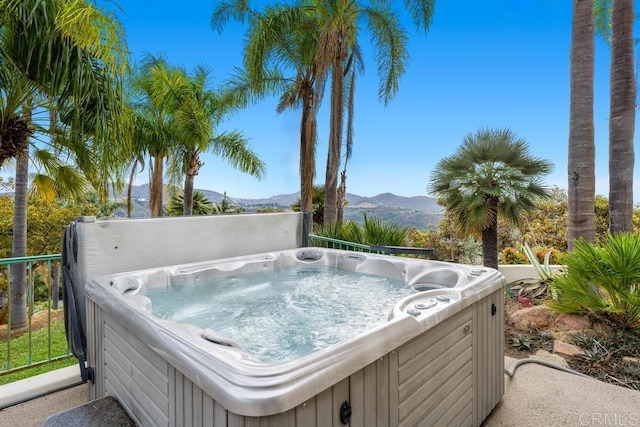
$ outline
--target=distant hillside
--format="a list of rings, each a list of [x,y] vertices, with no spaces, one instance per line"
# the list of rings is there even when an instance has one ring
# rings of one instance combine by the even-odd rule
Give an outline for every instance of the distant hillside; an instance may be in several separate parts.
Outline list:
[[[389,193],[385,193],[372,197],[364,197],[347,192],[347,203],[344,214],[346,220],[352,220],[363,223],[363,212],[384,220],[420,229],[424,229],[431,225],[437,225],[441,219],[443,210],[437,203],[435,199],[425,196],[402,197]],[[244,207],[246,211],[250,212],[260,207],[277,207],[287,209],[300,198],[298,193],[276,195],[268,198],[254,199],[235,198],[231,195],[227,195],[228,200],[237,205]],[[149,184],[139,185],[132,188],[134,206],[133,217],[148,217]],[[211,190],[196,189],[203,193],[205,197],[213,202],[220,203],[225,195]],[[126,197],[122,194],[118,198]]]
[[[348,207],[357,208],[364,208],[381,206],[431,212],[441,212],[442,208],[437,203],[435,199],[425,196],[419,196],[407,197],[399,196],[389,193],[385,193],[372,197],[364,197],[353,194],[347,193]]]
[[[398,208],[384,206],[380,206],[368,208],[353,208],[346,206],[344,212],[344,216],[345,220],[352,220],[361,224],[364,224],[364,213],[370,216],[376,217],[382,220],[391,222],[412,228],[423,230],[431,226],[436,227],[442,218],[442,213],[430,213],[423,211]]]
[[[132,186],[132,198],[139,199],[148,199],[150,194],[150,184],[144,184],[139,186]],[[210,200],[216,202],[222,201],[224,195],[214,191],[198,189],[196,190],[201,192]],[[112,194],[114,198],[126,198],[126,191],[118,195]]]

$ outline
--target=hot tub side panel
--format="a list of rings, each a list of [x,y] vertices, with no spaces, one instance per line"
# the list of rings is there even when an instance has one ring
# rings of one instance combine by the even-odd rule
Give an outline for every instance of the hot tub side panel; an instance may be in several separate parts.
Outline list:
[[[500,289],[474,304],[474,341],[473,345],[474,375],[474,425],[479,425],[491,412],[501,399],[504,393],[504,348],[505,344],[504,319],[504,284]]]
[[[117,397],[130,415],[141,425],[189,425],[222,426],[251,425],[340,426],[340,406],[347,400],[352,407],[351,426],[412,426],[419,422],[428,425],[479,425],[498,402],[503,393],[501,307],[502,289],[458,313],[367,366],[340,380],[334,385],[284,413],[261,417],[246,417],[227,410],[199,387],[194,381],[180,372],[136,337],[134,330],[121,324],[91,300],[87,301],[90,330],[94,331],[89,342],[90,365],[97,367],[97,378],[91,388],[92,398],[110,395]],[[496,305],[497,311],[492,315],[492,305]]]

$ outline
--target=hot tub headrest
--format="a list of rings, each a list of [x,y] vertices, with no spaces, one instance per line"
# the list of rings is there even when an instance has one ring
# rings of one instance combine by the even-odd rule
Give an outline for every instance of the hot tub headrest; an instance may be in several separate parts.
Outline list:
[[[322,258],[323,256],[323,252],[317,249],[309,248],[297,252],[299,253],[296,254],[296,258],[301,261],[316,261]]]

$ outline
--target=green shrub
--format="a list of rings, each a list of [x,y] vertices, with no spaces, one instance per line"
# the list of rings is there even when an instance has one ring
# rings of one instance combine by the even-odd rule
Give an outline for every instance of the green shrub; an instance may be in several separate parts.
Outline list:
[[[345,240],[344,238],[344,234],[342,230],[342,226],[336,223],[328,224],[321,226],[315,231],[317,235],[333,239],[341,240]]]
[[[512,247],[506,247],[501,251],[500,258],[501,264],[519,265],[528,263],[528,260],[525,254]]]
[[[365,212],[363,227],[354,221],[348,221],[339,226],[335,224],[326,225],[320,228],[316,233],[321,236],[362,244],[371,245],[404,246],[406,243],[408,228],[400,225],[382,220],[378,218],[369,216]]]
[[[458,246],[460,252],[459,261],[460,263],[474,265],[482,265],[483,261],[482,243],[471,236],[466,238],[459,241]]]
[[[591,244],[583,240],[577,241],[571,254],[566,259],[566,274],[555,276],[551,285],[557,293],[558,299],[549,303],[550,307],[560,312],[584,313],[613,322],[620,326],[630,328],[640,326],[640,237],[624,233],[611,235],[600,245]]]
[[[450,237],[441,232],[437,229],[429,228],[425,231],[421,231],[415,228],[413,228],[408,231],[407,238],[407,246],[419,248],[431,248],[435,249],[435,253],[433,259],[441,261],[451,261],[457,258],[458,249]]]
[[[388,221],[384,221],[378,218],[368,216],[364,213],[364,232],[366,240],[366,244],[373,245],[405,246],[408,228]]]

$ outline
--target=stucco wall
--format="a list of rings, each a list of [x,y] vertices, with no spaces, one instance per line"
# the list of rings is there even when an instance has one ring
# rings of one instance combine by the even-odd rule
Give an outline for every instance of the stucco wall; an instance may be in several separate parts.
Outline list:
[[[507,284],[518,280],[529,279],[539,279],[540,277],[533,266],[529,265],[499,265],[499,271],[504,275]],[[563,266],[559,265],[553,265],[549,266],[554,270],[558,270]]]

